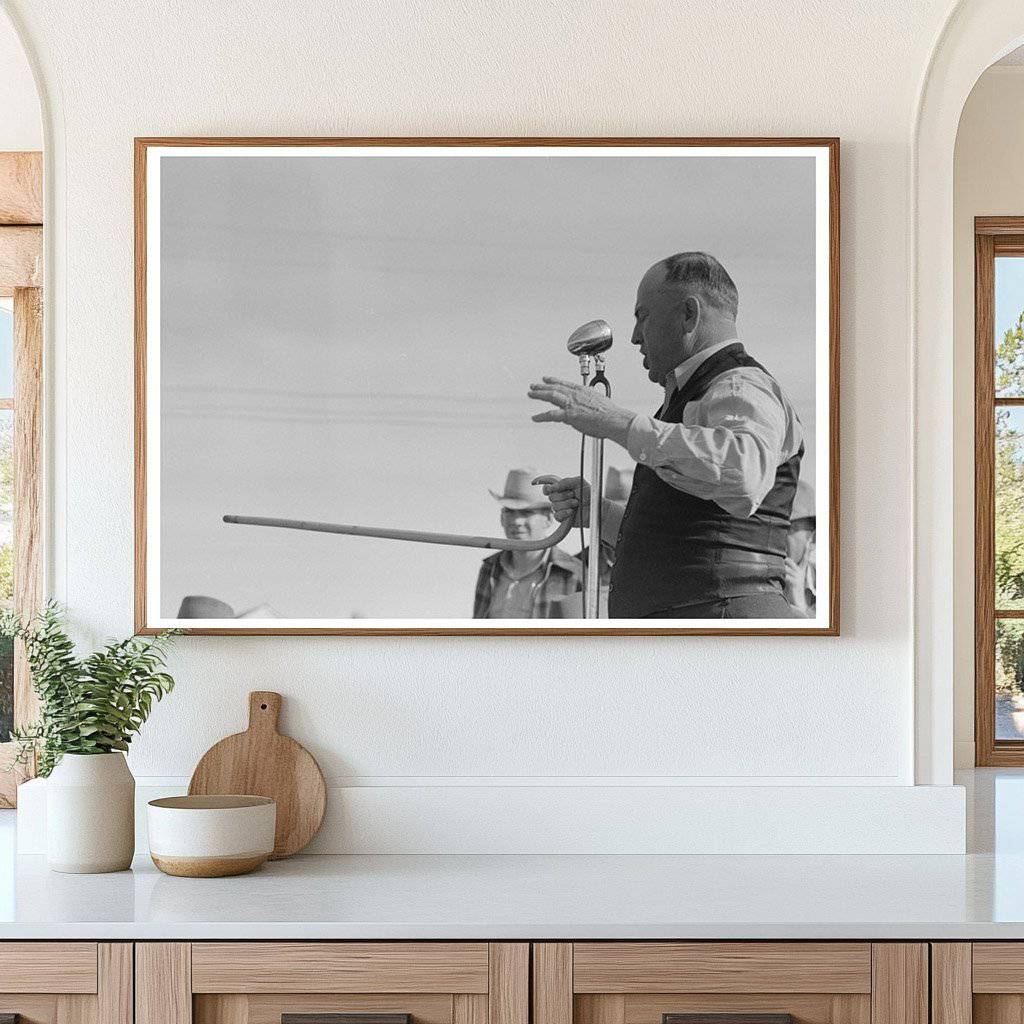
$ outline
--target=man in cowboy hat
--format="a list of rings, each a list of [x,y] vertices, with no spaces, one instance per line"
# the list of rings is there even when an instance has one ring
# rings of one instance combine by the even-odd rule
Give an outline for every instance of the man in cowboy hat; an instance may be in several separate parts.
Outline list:
[[[499,551],[483,560],[476,584],[473,618],[529,619],[550,617],[558,602],[581,588],[581,568],[577,560],[556,546],[536,551]],[[500,505],[500,522],[507,539],[534,540],[548,535],[553,530],[553,511],[540,486],[531,483],[537,473],[527,469],[513,469],[508,474],[502,492],[489,491],[491,495]]]
[[[602,510],[605,536],[615,541],[615,556],[609,599],[609,618],[802,618],[785,599],[784,584],[790,515],[804,449],[801,423],[785,393],[768,371],[747,354],[735,331],[739,292],[720,261],[705,252],[684,252],[662,259],[646,272],[638,287],[632,343],[640,348],[650,381],[664,387],[664,401],[655,416],[640,415],[619,406],[594,389],[549,377],[531,386],[529,395],[554,407],[533,417],[536,422],[564,422],[583,434],[613,440],[627,450],[637,464],[629,500],[621,516],[609,502]],[[544,481],[557,519],[588,515],[589,489],[578,477]]]

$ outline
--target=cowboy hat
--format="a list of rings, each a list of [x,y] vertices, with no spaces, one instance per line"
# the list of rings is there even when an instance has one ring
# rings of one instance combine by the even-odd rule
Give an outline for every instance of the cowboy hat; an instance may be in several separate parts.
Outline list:
[[[793,502],[790,518],[792,523],[804,519],[816,519],[816,501],[814,487],[806,480],[801,478],[798,482]]]
[[[519,468],[509,471],[501,494],[488,488],[490,495],[505,508],[525,510],[530,509],[550,509],[550,502],[544,494],[541,486],[532,484],[533,478],[538,474],[530,469]]]
[[[187,595],[182,599],[177,615],[178,619],[217,619],[278,618],[279,614],[267,604],[261,604],[245,611],[236,613],[232,606],[221,600],[205,595]]]
[[[235,617],[234,609],[224,601],[205,595],[187,595],[182,600],[178,611],[177,618],[182,619],[222,619]]]

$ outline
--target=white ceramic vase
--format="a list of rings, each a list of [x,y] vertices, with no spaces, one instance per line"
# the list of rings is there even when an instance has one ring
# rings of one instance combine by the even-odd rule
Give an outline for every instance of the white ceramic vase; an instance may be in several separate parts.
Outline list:
[[[65,754],[47,780],[46,804],[47,864],[54,871],[74,873],[100,873],[124,870],[130,867],[134,853],[135,831],[134,819],[135,781],[121,752],[87,755]]]

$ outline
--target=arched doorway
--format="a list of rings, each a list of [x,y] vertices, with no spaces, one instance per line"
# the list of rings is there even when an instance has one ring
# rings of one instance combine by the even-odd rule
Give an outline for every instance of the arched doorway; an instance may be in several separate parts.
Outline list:
[[[954,329],[953,156],[960,115],[975,83],[988,66],[1024,42],[1024,10],[1017,0],[966,0],[953,9],[938,38],[923,81],[913,130],[911,155],[912,319],[915,442],[914,449],[914,557],[915,777],[918,784],[950,785],[953,771],[953,694],[955,637],[969,626],[953,619],[955,562],[953,369],[956,339]]]

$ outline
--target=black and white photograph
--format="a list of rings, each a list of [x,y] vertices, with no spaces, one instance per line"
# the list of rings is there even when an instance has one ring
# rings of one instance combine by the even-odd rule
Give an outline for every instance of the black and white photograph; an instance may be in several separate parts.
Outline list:
[[[138,140],[138,458],[136,599],[139,630],[392,633],[751,632],[835,634],[837,628],[836,513],[837,145],[834,140],[430,140],[162,140]]]

